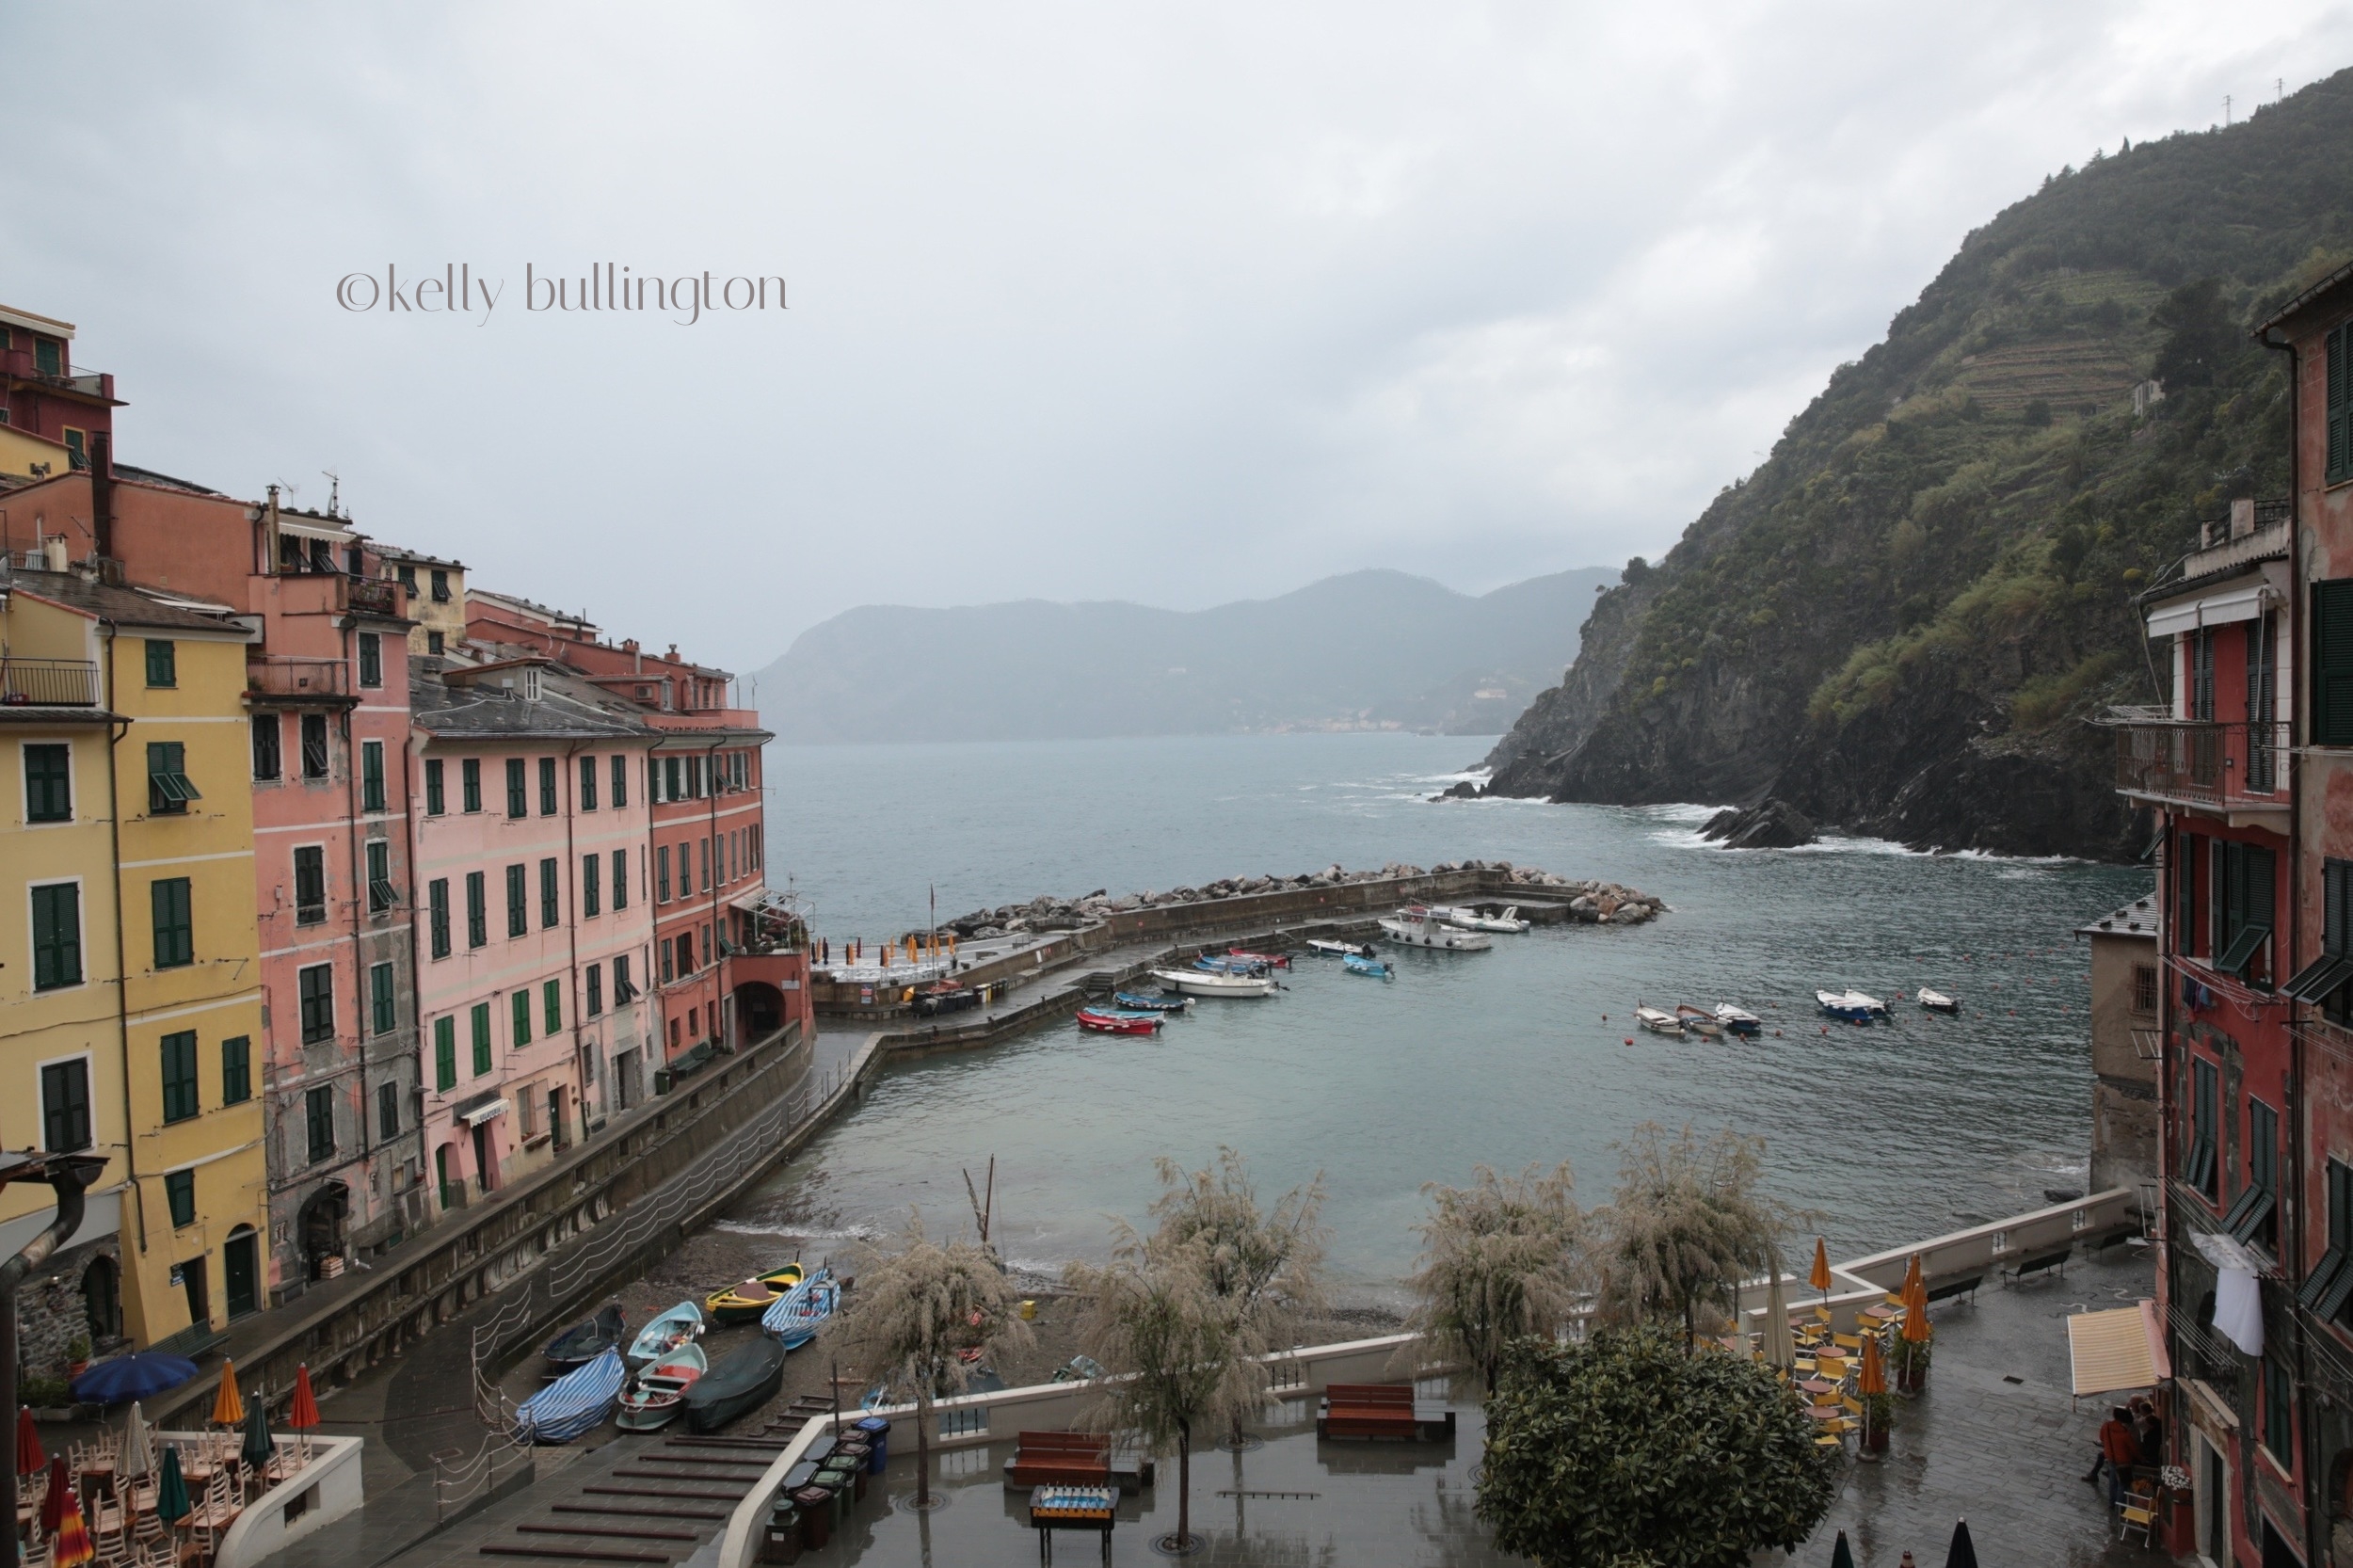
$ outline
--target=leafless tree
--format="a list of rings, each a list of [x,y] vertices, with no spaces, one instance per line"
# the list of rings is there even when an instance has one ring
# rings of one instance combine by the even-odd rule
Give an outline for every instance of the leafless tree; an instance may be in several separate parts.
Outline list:
[[[1459,1355],[1480,1368],[1488,1393],[1494,1392],[1501,1353],[1513,1338],[1554,1333],[1575,1309],[1581,1272],[1578,1247],[1584,1222],[1574,1197],[1574,1175],[1565,1161],[1549,1171],[1534,1163],[1517,1176],[1502,1176],[1481,1165],[1470,1187],[1424,1186],[1433,1209],[1418,1230],[1424,1245],[1409,1285],[1418,1301],[1410,1320],[1433,1348]]]

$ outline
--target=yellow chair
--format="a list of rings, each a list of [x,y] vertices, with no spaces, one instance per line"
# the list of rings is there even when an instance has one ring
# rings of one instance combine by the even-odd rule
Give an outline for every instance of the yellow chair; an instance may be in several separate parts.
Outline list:
[[[2153,1508],[2128,1503],[2120,1510],[2119,1541],[2125,1540],[2132,1531],[2137,1530],[2142,1534],[2144,1549],[2152,1546],[2151,1536],[2154,1521]]]
[[[1825,1325],[1831,1323],[1833,1320],[1833,1311],[1827,1305],[1817,1304],[1812,1308],[1812,1312],[1817,1320]]]
[[[1821,1429],[1825,1432],[1842,1434],[1854,1430],[1857,1424],[1854,1420],[1845,1416],[1823,1419],[1820,1423]]]
[[[1903,1296],[1898,1292],[1886,1292],[1883,1299],[1888,1305],[1900,1308],[1906,1305]]]
[[[1850,1416],[1859,1418],[1863,1416],[1865,1412],[1862,1400],[1851,1394],[1842,1394],[1840,1398],[1841,1404]]]
[[[1859,1335],[1834,1334],[1831,1336],[1835,1344],[1859,1354],[1864,1347]]]
[[[1833,1447],[1843,1448],[1844,1440],[1842,1436],[1836,1435],[1823,1435],[1818,1437],[1815,1440],[1817,1447]]]

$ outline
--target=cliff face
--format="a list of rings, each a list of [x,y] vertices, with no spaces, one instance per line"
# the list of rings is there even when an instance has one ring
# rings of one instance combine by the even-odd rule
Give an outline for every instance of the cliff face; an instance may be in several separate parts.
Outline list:
[[[1841,367],[1755,472],[1721,493],[1666,558],[1600,597],[1563,684],[1542,695],[1491,756],[1493,792],[1565,800],[1750,804],[1772,793],[1820,822],[1928,847],[2127,858],[2142,852],[2147,834],[2111,787],[2112,742],[2089,721],[2109,704],[2158,699],[2133,597],[2164,575],[2233,496],[2285,491],[2287,386],[2278,359],[2249,343],[2243,323],[2353,251],[2353,72],[2319,84],[2231,130],[2153,142],[2059,177],[1978,231],[1862,361]]]

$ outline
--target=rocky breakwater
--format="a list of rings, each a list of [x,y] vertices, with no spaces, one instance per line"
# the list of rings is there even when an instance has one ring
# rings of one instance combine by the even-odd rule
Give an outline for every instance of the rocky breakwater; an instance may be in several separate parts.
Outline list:
[[[1506,861],[1445,861],[1429,868],[1392,861],[1376,870],[1350,870],[1335,864],[1320,871],[1290,876],[1269,875],[1223,877],[1199,886],[1111,895],[1104,888],[1075,898],[1042,894],[1026,903],[977,909],[942,924],[965,939],[979,939],[1025,933],[1080,929],[1123,913],[1148,908],[1205,904],[1293,891],[1385,882],[1405,883],[1413,879],[1459,872],[1480,872],[1491,890],[1481,897],[1508,897],[1524,888],[1530,896],[1564,900],[1573,919],[1592,923],[1639,923],[1668,910],[1663,900],[1611,882],[1575,879]]]

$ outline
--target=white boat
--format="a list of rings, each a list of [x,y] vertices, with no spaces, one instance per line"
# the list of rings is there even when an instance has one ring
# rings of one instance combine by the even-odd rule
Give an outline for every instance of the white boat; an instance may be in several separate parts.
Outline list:
[[[1956,998],[1924,986],[1918,993],[1919,1003],[1925,1009],[1937,1012],[1957,1015],[1961,1008]]]
[[[1825,1014],[1849,1022],[1865,1023],[1886,1016],[1886,1008],[1879,1000],[1854,990],[1840,992],[1817,990],[1817,1002]]]
[[[1709,1038],[1721,1037],[1723,1028],[1712,1012],[1687,1003],[1678,1005],[1674,1011],[1675,1017],[1687,1031]]]
[[[1737,1036],[1755,1036],[1761,1033],[1761,1018],[1756,1015],[1728,1003],[1720,1002],[1715,1009],[1715,1020],[1727,1032]]]
[[[1883,1002],[1858,991],[1850,989],[1845,993],[1845,1000],[1849,1007],[1868,1017],[1882,1019],[1888,1017],[1888,1011]]]
[[[1378,924],[1387,938],[1401,945],[1431,950],[1461,952],[1482,951],[1492,948],[1492,938],[1486,935],[1464,930],[1434,917],[1436,913],[1423,906],[1412,906],[1395,916],[1380,918]]]
[[[1506,907],[1500,915],[1489,916],[1475,908],[1466,906],[1444,907],[1434,906],[1429,911],[1432,916],[1462,929],[1506,934],[1523,934],[1532,928],[1532,921],[1519,918],[1516,905]]]
[[[1641,1027],[1657,1033],[1680,1037],[1684,1033],[1683,1024],[1674,1014],[1661,1009],[1638,1004],[1634,1012],[1635,1019]]]
[[[1170,970],[1155,969],[1150,974],[1164,986],[1192,996],[1232,998],[1253,998],[1270,996],[1275,988],[1275,982],[1268,977],[1199,970]]]
[[[1326,957],[1345,957],[1351,955],[1369,956],[1372,951],[1369,944],[1354,944],[1325,939],[1308,939],[1305,945],[1312,952]]]

